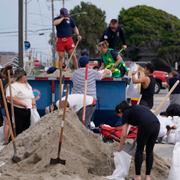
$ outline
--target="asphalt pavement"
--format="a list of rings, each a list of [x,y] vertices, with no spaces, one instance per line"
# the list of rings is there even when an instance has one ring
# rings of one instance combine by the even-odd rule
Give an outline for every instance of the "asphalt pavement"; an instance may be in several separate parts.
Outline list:
[[[169,162],[170,162],[172,158],[173,148],[174,150],[174,145],[170,144],[156,144],[154,150],[156,154],[165,160]],[[157,94],[155,94],[154,99],[154,103],[153,110],[157,109],[156,108],[161,102],[165,97],[167,95],[168,91],[167,89],[163,89]],[[164,105],[161,110],[162,111],[160,112],[165,111],[169,104],[169,98]]]
[[[154,111],[157,107],[165,97],[167,95],[168,91],[167,89],[162,89],[159,93],[154,95],[154,104],[153,109]],[[165,111],[169,104],[169,98],[168,98],[164,105],[165,106],[163,106],[161,111]]]

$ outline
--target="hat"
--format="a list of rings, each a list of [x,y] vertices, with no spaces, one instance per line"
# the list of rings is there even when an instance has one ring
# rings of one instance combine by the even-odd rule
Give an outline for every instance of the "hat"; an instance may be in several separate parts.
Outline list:
[[[89,57],[87,56],[81,56],[79,59],[79,66],[81,67],[85,67],[89,62]]]
[[[13,67],[10,65],[8,65],[1,70],[1,75],[5,77],[9,76],[8,75],[8,69],[10,71],[10,75],[13,75]]]
[[[118,21],[117,19],[116,19],[111,19],[110,23],[114,24],[119,22]]]
[[[56,67],[50,67],[49,69],[48,67],[47,74],[51,74],[55,72],[57,69]]]
[[[25,70],[21,68],[17,68],[19,69],[16,69],[14,75],[17,81],[18,80],[23,76],[26,76],[27,75]]]
[[[68,17],[69,15],[69,13],[67,9],[65,8],[61,8],[60,11],[60,15],[64,17]]]

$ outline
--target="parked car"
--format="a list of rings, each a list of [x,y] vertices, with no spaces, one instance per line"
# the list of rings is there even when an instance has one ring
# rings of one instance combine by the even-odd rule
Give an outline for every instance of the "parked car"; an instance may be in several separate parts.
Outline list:
[[[168,80],[168,73],[164,71],[160,71],[156,70],[153,72],[153,77],[156,79],[155,92],[157,95],[161,89],[164,89],[168,87],[167,78]]]

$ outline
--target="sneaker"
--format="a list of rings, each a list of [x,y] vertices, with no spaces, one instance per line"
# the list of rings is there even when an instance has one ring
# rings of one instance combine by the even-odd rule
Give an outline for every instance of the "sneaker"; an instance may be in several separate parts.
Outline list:
[[[92,120],[90,123],[90,129],[92,130],[96,128],[94,122]]]

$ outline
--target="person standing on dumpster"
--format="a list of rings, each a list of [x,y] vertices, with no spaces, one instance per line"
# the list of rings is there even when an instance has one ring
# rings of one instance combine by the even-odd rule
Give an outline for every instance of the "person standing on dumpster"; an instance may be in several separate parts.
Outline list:
[[[128,133],[128,129],[129,125],[136,126],[138,127],[137,142],[137,144],[135,156],[135,170],[136,174],[134,178],[134,180],[141,180],[141,168],[143,160],[143,153],[145,146],[146,148],[146,169],[145,176],[146,174],[145,180],[151,180],[151,179],[150,175],[153,163],[153,149],[159,133],[160,128],[160,124],[158,119],[149,109],[144,106],[138,105],[130,106],[125,100],[118,105],[116,106],[115,110],[118,116],[122,118],[122,134],[120,142],[118,149],[118,151],[121,151],[125,142]]]
[[[81,36],[77,27],[75,23],[72,18],[71,18],[67,9],[65,8],[61,8],[60,11],[60,15],[54,19],[54,26],[56,26],[57,33],[56,50],[59,56],[60,67],[61,66],[62,66],[65,53],[66,52],[68,52],[69,55],[71,55],[75,47],[72,36],[74,31],[79,41],[81,40]],[[72,60],[73,58],[73,63],[74,69],[77,69],[78,67],[77,59],[75,54],[73,54]]]

